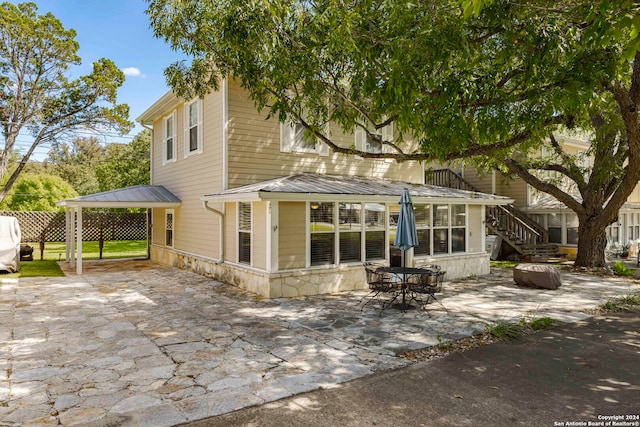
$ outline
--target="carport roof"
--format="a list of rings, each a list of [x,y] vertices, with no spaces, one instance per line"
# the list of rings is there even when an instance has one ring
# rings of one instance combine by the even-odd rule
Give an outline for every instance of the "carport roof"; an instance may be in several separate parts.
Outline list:
[[[178,206],[182,203],[179,198],[162,186],[156,185],[138,185],[130,187],[92,194],[64,200],[56,202],[56,206],[75,207],[91,207],[114,208],[139,208],[172,207]]]
[[[448,188],[430,185],[416,184],[398,181],[352,176],[308,174],[298,174],[278,178],[223,191],[206,194],[202,197],[203,201],[219,202],[226,201],[292,200],[301,201],[382,201],[397,202],[404,188],[408,188],[414,202],[443,202],[497,205],[508,204],[514,201],[510,198],[482,193]]]

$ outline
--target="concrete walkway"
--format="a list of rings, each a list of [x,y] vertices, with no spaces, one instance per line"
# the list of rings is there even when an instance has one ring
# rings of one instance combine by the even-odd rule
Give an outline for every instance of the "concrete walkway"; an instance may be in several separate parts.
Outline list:
[[[90,425],[167,426],[197,420],[339,384],[374,373],[411,365],[411,361],[400,356],[403,352],[437,344],[439,339],[459,338],[481,331],[489,321],[548,316],[570,322],[589,318],[583,311],[614,297],[640,291],[636,281],[563,273],[563,287],[554,291],[523,289],[514,286],[509,271],[497,271],[488,276],[446,283],[441,300],[449,313],[434,303],[428,313],[418,309],[403,313],[390,309],[379,316],[379,310],[371,305],[361,312],[357,303],[366,291],[296,299],[262,300],[234,288],[198,275],[146,262],[85,262],[83,276],[3,280],[0,290],[0,426]]]

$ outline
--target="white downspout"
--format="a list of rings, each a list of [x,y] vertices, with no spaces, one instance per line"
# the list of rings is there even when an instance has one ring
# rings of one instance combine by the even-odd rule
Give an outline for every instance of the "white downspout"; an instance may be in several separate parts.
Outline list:
[[[223,263],[225,258],[224,257],[224,242],[225,244],[224,237],[224,222],[225,214],[217,209],[213,208],[208,205],[209,200],[203,200],[203,207],[207,210],[215,214],[220,216],[220,250],[219,263]]]

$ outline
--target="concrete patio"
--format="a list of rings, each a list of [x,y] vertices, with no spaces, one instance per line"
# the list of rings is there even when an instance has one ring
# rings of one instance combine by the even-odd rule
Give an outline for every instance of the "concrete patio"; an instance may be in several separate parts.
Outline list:
[[[144,261],[86,262],[83,277],[70,272],[66,278],[3,279],[0,290],[0,425],[14,426],[79,425],[123,425],[168,426],[222,414],[320,388],[329,388],[376,372],[411,365],[411,361],[401,356],[405,351],[436,345],[439,339],[456,339],[482,331],[487,323],[503,320],[548,316],[568,323],[587,318],[589,309],[612,298],[640,291],[636,280],[562,273],[563,287],[553,291],[519,288],[514,284],[509,270],[495,269],[491,275],[445,283],[443,294],[439,297],[449,313],[437,304],[430,304],[429,311],[413,310],[403,313],[389,308],[382,315],[373,304],[361,311],[358,302],[366,291],[295,299],[263,300],[208,278]]]

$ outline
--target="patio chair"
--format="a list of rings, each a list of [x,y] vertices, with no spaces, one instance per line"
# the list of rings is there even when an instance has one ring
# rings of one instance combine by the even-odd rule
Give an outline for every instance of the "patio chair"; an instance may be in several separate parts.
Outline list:
[[[370,292],[359,301],[359,305],[366,299],[368,300],[362,305],[361,310],[372,301],[377,299],[378,296],[382,293],[393,293],[395,289],[394,285],[387,275],[377,273],[375,264],[365,263],[364,266],[366,276],[366,280],[369,287]],[[386,301],[382,301],[383,310],[386,305]]]
[[[433,270],[431,275],[425,274],[416,276],[415,283],[412,283],[410,289],[412,293],[412,299],[421,304],[424,309],[428,303],[432,301],[436,301],[448,312],[447,308],[438,300],[435,294],[442,291],[442,283],[446,272],[440,270],[438,265],[438,269]]]

